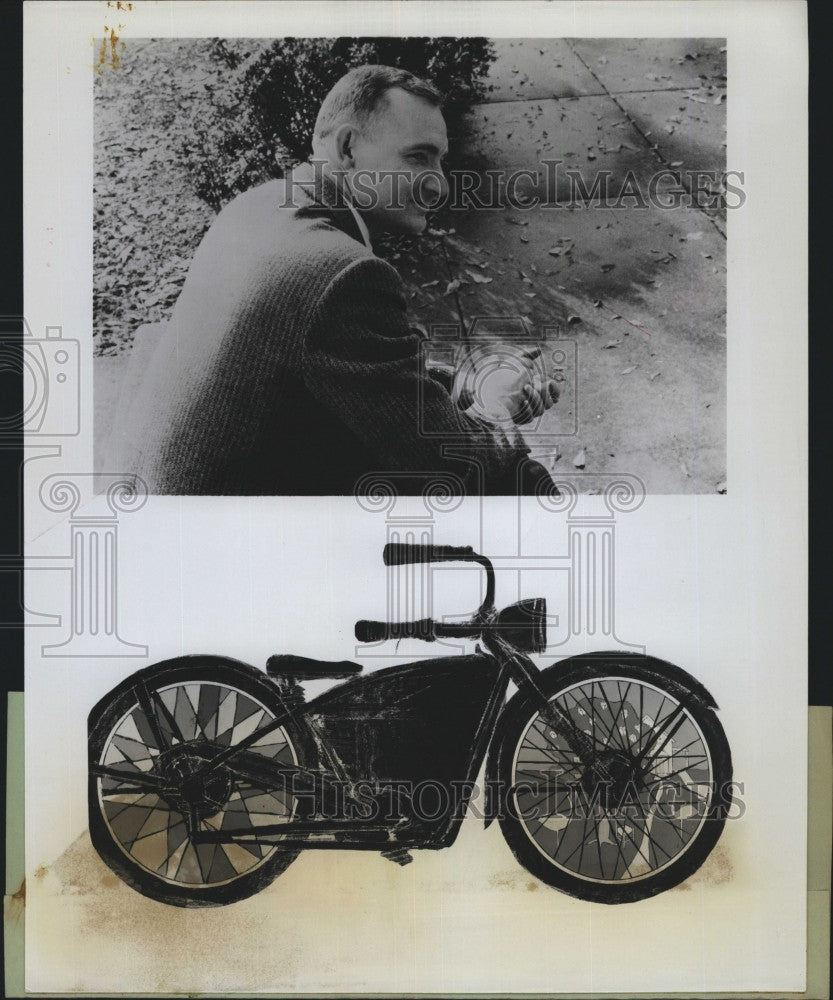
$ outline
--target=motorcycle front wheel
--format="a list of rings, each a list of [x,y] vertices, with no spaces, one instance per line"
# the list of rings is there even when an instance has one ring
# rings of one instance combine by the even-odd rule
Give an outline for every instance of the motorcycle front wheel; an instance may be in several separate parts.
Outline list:
[[[297,856],[298,850],[282,849],[277,836],[260,836],[263,825],[292,821],[306,805],[258,776],[258,765],[309,766],[315,755],[309,735],[291,720],[252,744],[247,753],[248,768],[235,767],[235,757],[200,778],[214,757],[268,726],[283,710],[270,679],[254,668],[207,656],[192,656],[162,663],[134,674],[94,709],[89,722],[89,826],[92,843],[106,864],[134,889],[155,900],[179,906],[223,905],[248,897],[270,884]],[[202,842],[199,834],[234,834],[234,838]]]
[[[701,866],[720,837],[731,802],[732,765],[728,741],[714,712],[700,697],[663,677],[660,662],[646,658],[645,664],[621,663],[612,658],[592,664],[578,664],[562,673],[543,674],[540,679],[550,706],[555,706],[571,720],[573,737],[568,740],[557,720],[561,715],[520,693],[507,708],[508,716],[498,754],[498,772],[504,790],[500,818],[502,833],[519,862],[542,881],[570,895],[601,903],[625,903],[647,898],[681,883]],[[576,734],[589,738],[579,753]]]

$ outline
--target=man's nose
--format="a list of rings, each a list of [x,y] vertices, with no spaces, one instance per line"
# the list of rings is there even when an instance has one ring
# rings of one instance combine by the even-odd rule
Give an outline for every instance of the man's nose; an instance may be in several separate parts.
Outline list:
[[[420,176],[418,184],[418,191],[421,202],[428,208],[438,205],[448,194],[448,183],[442,171],[438,169],[429,171]]]

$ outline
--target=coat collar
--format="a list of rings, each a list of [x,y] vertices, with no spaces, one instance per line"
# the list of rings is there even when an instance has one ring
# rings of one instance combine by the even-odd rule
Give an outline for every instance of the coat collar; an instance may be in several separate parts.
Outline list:
[[[287,179],[296,198],[308,202],[298,210],[308,217],[326,217],[341,231],[372,249],[367,229],[357,212],[349,200],[349,196],[324,169],[320,161],[307,161],[294,168]]]

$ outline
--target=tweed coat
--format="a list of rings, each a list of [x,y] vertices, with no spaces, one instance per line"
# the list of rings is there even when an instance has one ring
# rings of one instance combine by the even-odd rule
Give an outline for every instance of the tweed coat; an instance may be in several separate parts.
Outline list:
[[[467,493],[510,493],[533,490],[544,469],[528,460],[525,449],[502,445],[456,408],[447,388],[425,374],[420,361],[419,337],[408,326],[403,284],[396,270],[365,247],[354,217],[330,178],[306,163],[286,179],[268,182],[240,195],[221,211],[199,245],[173,312],[131,397],[123,400],[110,439],[107,467],[141,475],[152,494],[342,495],[364,490],[369,473],[391,474],[399,492],[416,493],[430,487],[432,474],[453,475]]]

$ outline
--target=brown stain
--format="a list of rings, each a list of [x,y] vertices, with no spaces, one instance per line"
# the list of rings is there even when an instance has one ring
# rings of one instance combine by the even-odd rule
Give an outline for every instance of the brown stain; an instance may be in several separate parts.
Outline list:
[[[724,845],[718,844],[700,868],[686,880],[674,887],[669,891],[690,891],[694,885],[722,886],[731,881],[734,876],[734,869],[728,849]]]
[[[701,869],[703,881],[713,885],[724,885],[733,879],[734,869],[729,852],[725,846],[717,845]]]
[[[119,53],[125,51],[126,46],[117,33],[123,30],[127,26],[119,22],[115,28],[105,23],[104,28],[104,34],[100,41],[98,59],[94,67],[95,71],[101,76],[106,66],[117,71],[121,65]],[[107,0],[106,7],[119,12],[131,12],[133,8],[133,3],[120,0]]]
[[[47,875],[49,870],[48,866],[44,865],[40,865],[34,872],[35,878],[40,881]]]
[[[25,910],[26,900],[26,880],[24,876],[18,889],[8,897],[6,907],[6,916],[11,921],[15,921],[19,920]]]
[[[497,873],[490,877],[489,883],[493,888],[512,889],[520,889],[525,887],[524,873],[511,871],[513,872],[503,872]],[[526,886],[527,889],[533,883],[529,883]]]
[[[527,891],[532,892],[537,891],[539,887],[539,883],[530,881],[526,885]]]
[[[121,64],[119,54],[119,46],[120,36],[117,35],[115,29],[109,28],[105,24],[105,33],[100,42],[98,61],[95,67],[100,76],[108,66],[114,70],[118,70]],[[108,42],[110,50],[109,59],[108,58]],[[122,43],[121,49],[124,50],[124,43]]]
[[[128,886],[105,865],[98,855],[85,832],[78,837],[50,867],[58,882],[57,892],[62,896],[79,896],[84,929],[90,940],[101,938],[113,942],[123,942],[124,948],[144,956],[145,967],[156,992],[171,992],[177,987],[175,969],[210,969],[217,965],[218,946],[222,952],[224,971],[243,993],[262,989],[263,966],[249,953],[268,954],[273,943],[273,928],[263,918],[263,909],[247,905],[246,901],[227,907],[185,908],[163,904],[145,897]],[[301,972],[299,957],[292,946],[283,946],[274,952],[274,970],[285,983],[292,983]]]

